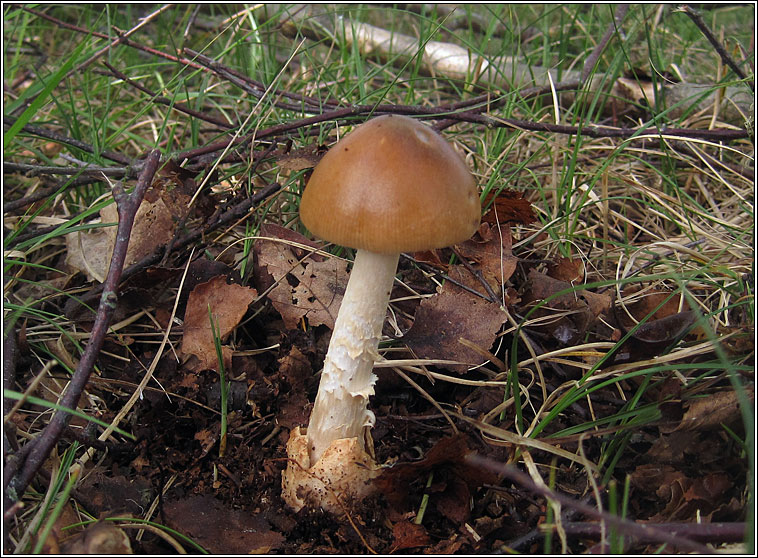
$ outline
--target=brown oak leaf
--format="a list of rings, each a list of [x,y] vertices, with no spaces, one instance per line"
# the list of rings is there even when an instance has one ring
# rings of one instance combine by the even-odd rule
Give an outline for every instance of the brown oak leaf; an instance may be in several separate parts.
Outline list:
[[[347,263],[337,258],[317,259],[309,257],[298,257],[293,248],[283,241],[261,239],[256,244],[255,251],[257,259],[258,279],[262,289],[269,282],[272,286],[267,295],[273,306],[281,315],[286,327],[290,329],[296,328],[302,318],[306,318],[311,326],[324,325],[332,329],[336,318],[348,280]],[[263,269],[269,277],[264,277]]]

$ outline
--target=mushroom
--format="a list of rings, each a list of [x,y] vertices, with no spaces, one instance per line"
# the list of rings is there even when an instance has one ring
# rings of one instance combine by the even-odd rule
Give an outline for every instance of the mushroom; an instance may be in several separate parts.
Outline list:
[[[371,370],[378,357],[378,346],[400,253],[445,247],[469,239],[478,228],[481,210],[476,183],[463,159],[437,132],[410,117],[386,114],[361,124],[331,148],[315,168],[303,194],[300,206],[300,220],[316,237],[357,250],[350,277],[333,330],[307,432],[293,428],[287,445],[288,463],[282,479],[284,501],[296,511],[307,505],[338,513],[345,502],[360,500],[371,492],[370,482],[377,474],[369,430],[376,420],[367,405],[377,379]]]

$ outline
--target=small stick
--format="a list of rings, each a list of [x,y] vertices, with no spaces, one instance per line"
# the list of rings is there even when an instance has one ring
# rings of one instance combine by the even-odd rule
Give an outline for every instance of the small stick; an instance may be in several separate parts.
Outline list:
[[[119,34],[119,36],[109,44],[98,51],[85,61],[69,72],[66,77],[70,77],[72,74],[83,70],[92,63],[115,46],[123,42],[131,35],[150,21],[169,8],[172,7],[172,4],[167,4],[145,17],[140,19],[139,23],[128,31]]]
[[[483,124],[491,128],[508,127],[515,129],[572,135],[581,135],[593,138],[630,138],[644,133],[640,128],[617,128],[590,124],[581,126],[563,125],[506,118],[499,118],[478,114],[470,111],[451,113],[446,109],[438,107],[380,104],[382,105],[357,105],[337,109],[317,115],[272,126],[243,137],[219,141],[208,145],[179,152],[173,157],[177,161],[193,158],[225,149],[230,145],[241,145],[254,139],[262,139],[316,124],[363,115],[397,114],[438,118],[443,117],[457,121]],[[647,134],[662,134],[673,137],[704,139],[717,142],[749,138],[749,132],[744,129],[730,129],[722,128],[707,130],[680,128],[667,128],[660,130],[653,127],[648,127],[643,131]]]
[[[124,266],[132,228],[137,211],[160,163],[160,152],[156,149],[149,154],[134,190],[131,194],[126,194],[120,184],[115,187],[113,193],[117,206],[119,217],[116,240],[107,277],[103,285],[103,290],[89,341],[67,388],[60,402],[61,406],[70,409],[75,409],[86,386],[106,336],[117,305],[117,290]],[[54,415],[26,456],[20,471],[11,479],[6,488],[6,495],[15,495],[16,499],[20,499],[29,484],[41,467],[60,438],[61,434],[70,421],[72,414],[59,410]]]
[[[242,89],[257,99],[261,99],[265,93],[267,88],[248,79],[242,77],[240,73],[231,70],[213,59],[191,49],[185,48],[185,52],[190,55],[201,64],[216,74]],[[308,109],[308,107],[277,100],[281,96],[285,96],[285,92],[278,90],[271,90],[272,97],[275,99],[274,104],[279,108],[296,112],[317,113],[322,113],[322,106],[314,100],[307,97],[300,97],[291,94],[286,96],[292,97],[303,102],[311,106],[312,110]]]
[[[740,79],[746,81],[747,85],[754,91],[754,80],[747,80],[747,77],[741,69],[714,35],[705,22],[701,14],[689,5],[684,4],[676,10],[686,14],[701,31],[711,44],[719,55],[723,63],[729,66],[736,74]]]
[[[613,35],[619,31],[619,28],[629,8],[629,4],[619,4],[612,21],[609,25],[603,37],[587,58],[584,63],[581,75],[581,82],[584,83],[588,80],[599,58]]]
[[[128,174],[128,168],[122,167],[99,167],[95,166],[79,167],[45,166],[30,164],[15,163],[6,161],[3,164],[3,174],[19,173],[23,173],[30,177],[44,174],[49,175],[85,175],[94,174],[120,178]]]
[[[489,458],[474,453],[465,456],[464,460],[472,465],[498,474],[540,496],[558,501],[564,507],[573,509],[588,517],[603,521],[617,528],[619,532],[629,536],[658,541],[689,552],[704,554],[710,554],[711,550],[706,546],[697,542],[645,524],[631,521],[599,510],[587,504],[574,499],[566,495],[538,485],[526,474],[518,470],[512,465],[507,465]]]
[[[42,12],[29,8],[24,5],[15,4],[14,7],[21,9],[29,13],[47,20],[60,27],[78,32],[83,34],[105,39],[113,39],[109,35],[99,32],[82,28],[73,24],[68,23]],[[150,54],[200,70],[208,71],[201,66],[189,60],[166,53],[150,47],[145,46],[128,39],[123,39],[122,43],[129,46]]]
[[[134,81],[125,74],[114,68],[111,64],[104,60],[102,62],[110,71],[117,78],[145,93],[151,97],[151,101],[174,109],[178,111],[228,130],[234,126],[228,122],[223,121],[189,108],[182,103],[175,103],[166,97],[158,95],[143,85]]]
[[[21,129],[30,134],[45,138],[60,143],[72,146],[92,154],[96,153],[94,148],[90,145],[79,140],[66,136],[45,128],[29,124],[27,124]],[[130,165],[133,161],[121,154],[109,151],[103,151],[99,153],[103,157],[124,165]],[[4,118],[4,123],[11,127],[17,119],[7,114]]]

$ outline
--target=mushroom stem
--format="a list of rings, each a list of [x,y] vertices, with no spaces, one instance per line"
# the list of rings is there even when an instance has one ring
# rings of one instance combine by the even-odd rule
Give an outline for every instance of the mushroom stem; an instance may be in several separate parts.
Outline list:
[[[381,254],[363,250],[358,250],[336,321],[325,360],[318,391],[307,431],[310,463],[315,464],[333,440],[348,438],[358,438],[361,448],[364,449],[364,434],[375,422],[374,414],[367,407],[369,397],[373,394],[376,377],[371,370],[378,355],[377,351],[398,261],[399,254]]]

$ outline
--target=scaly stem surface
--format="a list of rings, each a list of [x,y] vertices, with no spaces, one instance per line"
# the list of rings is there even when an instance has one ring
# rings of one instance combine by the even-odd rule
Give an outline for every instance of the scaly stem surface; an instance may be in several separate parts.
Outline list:
[[[400,254],[379,254],[363,250],[358,250],[331,338],[317,395],[307,431],[311,464],[315,463],[333,440],[357,437],[363,447],[365,429],[374,425],[374,413],[367,409],[368,398],[373,394],[376,377],[371,370],[378,355],[377,351],[398,261]]]

